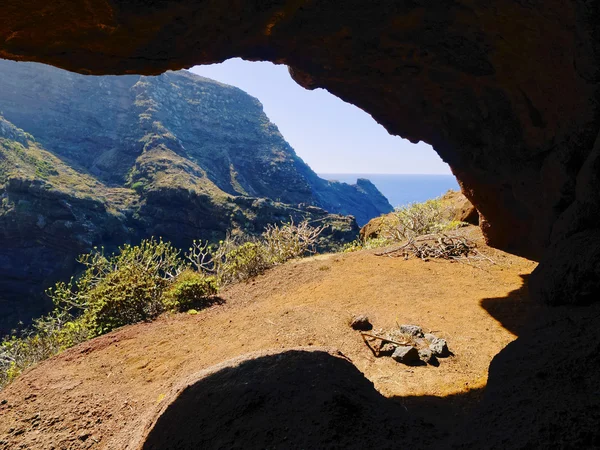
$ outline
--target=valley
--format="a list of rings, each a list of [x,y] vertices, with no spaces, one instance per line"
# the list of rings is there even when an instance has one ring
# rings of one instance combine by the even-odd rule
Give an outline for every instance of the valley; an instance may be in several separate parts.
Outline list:
[[[109,254],[125,243],[139,243],[143,238],[160,237],[184,249],[196,238],[216,242],[230,234],[260,235],[268,224],[306,218],[317,224],[328,224],[321,247],[332,249],[357,238],[359,226],[392,208],[386,199],[368,179],[353,185],[320,179],[295,153],[263,111],[259,101],[236,88],[183,71],[158,76],[87,77],[36,64],[0,61],[0,198],[0,334],[8,333],[12,328],[50,310],[52,304],[43,291],[59,280],[67,280],[80,269],[75,259],[95,247],[104,247]]]

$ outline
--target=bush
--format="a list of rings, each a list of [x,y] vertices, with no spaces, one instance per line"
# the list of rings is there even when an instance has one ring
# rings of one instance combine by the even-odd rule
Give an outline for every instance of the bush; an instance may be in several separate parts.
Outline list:
[[[379,236],[363,241],[359,239],[349,243],[343,247],[343,252],[352,252],[360,250],[380,248],[399,242],[404,242],[416,237],[431,234],[437,234],[456,229],[469,224],[458,221],[450,220],[453,215],[452,207],[445,205],[440,197],[421,203],[412,203],[403,207],[396,208],[394,212],[380,217]]]
[[[165,311],[195,311],[206,306],[222,285],[240,281],[259,275],[272,266],[313,251],[315,242],[322,229],[311,227],[304,221],[299,226],[292,223],[267,228],[262,240],[242,242],[229,237],[212,248],[208,243],[196,242],[186,255],[187,263],[179,255],[180,251],[161,240],[144,240],[139,246],[123,245],[116,254],[105,256],[102,249],[97,249],[78,258],[85,269],[77,279],[58,283],[48,293],[56,307],[50,315],[36,320],[30,328],[19,335],[6,338],[0,343],[0,389],[26,368],[81,342],[125,325],[153,319]]]
[[[27,368],[58,353],[63,350],[86,340],[92,335],[89,331],[80,321],[73,321],[72,317],[63,311],[55,311],[50,315],[37,319],[29,329],[18,337],[14,336],[4,339],[0,345],[0,389],[9,383]]]
[[[162,299],[163,292],[168,286],[171,280],[184,270],[185,266],[179,255],[179,251],[161,240],[143,240],[139,246],[124,245],[119,252],[106,258],[101,249],[81,256],[79,261],[87,268],[79,278],[68,283],[58,283],[55,288],[48,291],[58,310],[63,310],[79,315],[81,320],[97,335],[103,334],[121,326],[155,318],[167,309]]]
[[[464,225],[462,222],[451,221],[450,217],[452,216],[450,207],[444,205],[440,198],[436,198],[422,203],[412,203],[406,206],[400,208],[396,208],[394,212],[388,215],[382,224],[381,231],[381,237],[390,241],[404,241],[419,236],[438,233],[455,229]]]
[[[225,284],[242,281],[259,275],[273,265],[273,261],[262,243],[258,242],[247,242],[230,251],[225,254],[222,264],[220,265],[219,276],[220,281]]]
[[[131,189],[135,190],[138,193],[142,193],[144,190],[146,186],[144,182],[140,181],[137,181],[131,185]]]
[[[185,256],[196,270],[215,276],[220,284],[224,285],[229,283],[242,281],[256,276],[273,266],[308,253],[314,253],[317,239],[325,227],[312,227],[306,220],[297,225],[292,222],[279,225],[269,225],[259,240],[241,242],[229,236],[215,248],[201,241],[194,241],[193,245]]]
[[[440,199],[434,199],[421,203],[412,203],[406,206],[400,208],[396,208],[394,212],[389,215],[382,227],[382,237],[394,241],[402,241],[413,237],[438,232],[442,223],[447,222],[447,212]]]
[[[126,325],[153,319],[166,310],[165,306],[162,302],[162,293],[168,284],[168,280],[158,278],[147,272],[140,265],[132,265],[119,268],[113,272],[107,274],[105,278],[88,292],[84,294],[88,301],[87,307],[82,317],[98,335],[106,333],[116,328]]]
[[[187,311],[193,308],[200,308],[208,306],[208,302],[211,297],[217,294],[218,290],[218,285],[216,277],[212,276],[208,276],[202,273],[188,269],[183,272],[177,277],[164,294],[164,304],[170,310]]]
[[[274,263],[282,263],[291,259],[303,256],[309,253],[315,253],[315,248],[318,236],[324,231],[325,227],[314,227],[309,225],[306,220],[297,225],[293,221],[280,225],[268,225],[262,236],[264,244],[267,253]]]

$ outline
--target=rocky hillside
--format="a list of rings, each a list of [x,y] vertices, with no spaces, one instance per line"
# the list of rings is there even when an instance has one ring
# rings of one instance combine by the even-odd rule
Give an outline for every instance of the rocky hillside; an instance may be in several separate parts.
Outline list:
[[[320,179],[296,154],[264,112],[260,102],[239,89],[183,71],[166,73],[157,77],[133,76],[86,77],[37,64],[0,61],[0,109],[7,120],[33,135],[49,151],[105,183],[145,190],[161,185],[201,186],[206,190],[217,188],[230,195],[268,198],[292,205],[303,203],[320,207],[334,213],[354,215],[360,225],[392,208],[384,197],[368,180],[352,185]]]
[[[0,61],[0,198],[0,332],[5,332],[19,320],[27,320],[49,308],[42,289],[74,273],[76,256],[98,245],[113,249],[126,242],[135,242],[147,236],[160,236],[185,249],[192,239],[221,239],[229,229],[259,234],[268,223],[306,217],[329,225],[327,235],[339,241],[353,240],[359,231],[355,220],[344,215],[353,214],[360,224],[392,207],[370,182],[362,180],[354,186],[322,180],[297,156],[262,110],[262,104],[239,89],[196,76],[184,71],[168,73],[158,77],[127,76],[119,77],[84,77],[41,65]]]

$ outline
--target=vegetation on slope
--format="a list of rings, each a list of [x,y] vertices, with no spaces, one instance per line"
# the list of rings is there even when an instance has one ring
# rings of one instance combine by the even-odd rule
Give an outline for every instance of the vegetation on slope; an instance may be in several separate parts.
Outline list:
[[[152,239],[144,240],[139,246],[123,245],[116,254],[107,256],[101,248],[80,256],[79,261],[86,269],[81,276],[67,283],[59,282],[48,293],[56,306],[52,313],[38,320],[25,332],[5,338],[0,351],[0,386],[6,385],[26,368],[69,347],[122,326],[142,321],[151,321],[164,312],[194,311],[212,304],[219,289],[226,285],[255,277],[274,265],[314,252],[317,241],[324,228],[311,226],[306,220],[296,225],[292,222],[281,225],[268,225],[260,238],[236,238],[229,235],[215,246],[206,241],[195,241],[186,252],[182,252],[166,241]],[[444,233],[466,224],[453,220],[454,211],[440,197],[421,203],[411,203],[377,219],[378,231],[374,237],[347,245],[343,251],[353,251],[382,247],[432,233]]]
[[[0,387],[6,385],[28,367],[83,341],[106,333],[125,325],[152,320],[166,312],[178,312],[206,307],[214,301],[214,297],[223,286],[257,276],[272,266],[314,252],[317,239],[325,227],[314,227],[305,222],[298,224],[291,222],[280,226],[272,225],[267,228],[260,239],[242,240],[229,237],[214,246],[202,241],[195,241],[193,246],[183,253],[165,241],[152,239],[144,240],[139,246],[123,245],[116,254],[105,255],[102,248],[80,256],[79,261],[85,268],[81,275],[67,283],[60,282],[47,291],[55,306],[53,312],[35,321],[31,327],[18,335],[14,334],[4,339],[0,345]]]
[[[135,161],[127,176],[127,181],[116,185],[100,174],[92,174],[79,162],[71,160],[72,154],[59,156],[49,151],[32,136],[0,117],[0,298],[0,335],[14,328],[20,320],[29,325],[31,319],[48,313],[53,306],[42,292],[59,280],[68,280],[78,269],[75,262],[78,255],[89,252],[93,247],[104,247],[109,254],[125,243],[136,244],[152,236],[162,236],[176,247],[187,248],[197,236],[215,243],[225,238],[227,232],[259,236],[268,224],[283,223],[291,218],[298,222],[305,219],[328,225],[319,243],[321,248],[335,246],[353,240],[358,233],[358,227],[353,218],[334,215],[313,206],[288,205],[268,199],[231,195],[220,189],[194,160],[172,150],[173,137],[163,130],[158,122],[151,124],[155,132],[147,133],[143,139],[144,151]],[[108,164],[109,160],[123,156],[111,153],[102,160],[102,164]]]
[[[455,211],[443,202],[443,196],[420,203],[416,202],[397,208],[391,213],[374,219],[374,230],[364,239],[360,239],[346,245],[343,250],[349,252],[364,249],[378,248],[405,241],[420,236],[450,231],[469,224],[454,220]]]
[[[239,89],[181,71],[155,76],[87,77],[36,64],[0,61],[0,110],[5,118],[0,121],[0,335],[20,323],[50,312],[52,306],[42,292],[59,280],[67,280],[75,273],[77,256],[101,246],[112,252],[124,243],[136,244],[152,236],[161,236],[178,248],[187,248],[196,237],[218,243],[228,231],[259,236],[267,225],[306,219],[329,225],[323,234],[335,246],[355,240],[359,224],[392,208],[375,187],[362,181],[355,186],[321,180],[296,154],[264,112],[260,102]]]
[[[103,188],[102,184],[90,176],[81,173],[74,170],[53,154],[41,148],[31,135],[17,128],[0,115],[0,185],[8,182],[35,183],[42,184],[46,190],[54,190],[68,194],[83,197],[94,197],[99,194],[98,190]]]

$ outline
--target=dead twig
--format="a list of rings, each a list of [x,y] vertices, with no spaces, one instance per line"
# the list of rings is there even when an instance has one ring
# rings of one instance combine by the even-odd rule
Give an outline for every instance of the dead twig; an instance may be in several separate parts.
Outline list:
[[[378,336],[365,333],[361,333],[361,335],[366,342],[365,337],[367,337],[377,339],[382,341],[385,342],[400,346],[406,345],[410,345],[410,343],[408,342],[404,342],[402,343]]]
[[[417,257],[427,262],[430,258],[451,260],[466,263],[470,265],[471,261],[477,261],[486,260],[493,264],[497,264],[492,259],[478,251],[474,242],[463,236],[448,235],[443,234],[429,234],[411,238],[405,244],[380,253],[376,253],[376,256],[382,256],[400,252],[405,259],[412,257]]]
[[[375,253],[376,256],[383,256],[391,254],[399,251],[406,248],[414,242],[414,239],[411,238],[406,244],[393,248],[383,252]]]

